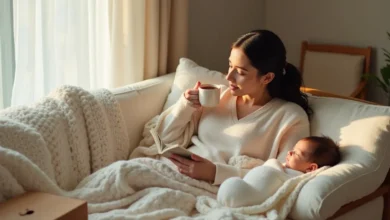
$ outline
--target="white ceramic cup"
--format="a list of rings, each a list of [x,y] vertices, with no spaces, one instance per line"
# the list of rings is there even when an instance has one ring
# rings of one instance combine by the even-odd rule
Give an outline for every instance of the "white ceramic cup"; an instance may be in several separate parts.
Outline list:
[[[220,96],[220,87],[216,85],[210,84],[202,84],[199,88],[199,98],[200,104],[204,107],[214,107],[218,105],[219,104]]]

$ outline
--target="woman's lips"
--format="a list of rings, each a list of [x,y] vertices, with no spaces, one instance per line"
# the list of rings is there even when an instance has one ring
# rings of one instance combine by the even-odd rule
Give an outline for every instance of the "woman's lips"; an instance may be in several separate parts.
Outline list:
[[[230,85],[230,89],[232,90],[236,90],[240,88],[239,87],[232,85]]]

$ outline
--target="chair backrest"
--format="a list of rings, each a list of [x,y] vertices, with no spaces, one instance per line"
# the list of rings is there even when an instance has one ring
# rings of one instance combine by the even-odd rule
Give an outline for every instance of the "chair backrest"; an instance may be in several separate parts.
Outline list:
[[[346,46],[325,44],[309,44],[306,40],[302,44],[301,52],[300,69],[303,75],[304,84],[305,86],[340,95],[364,99],[366,91],[366,80],[362,78],[362,74],[370,72],[370,67],[371,47],[362,48]]]

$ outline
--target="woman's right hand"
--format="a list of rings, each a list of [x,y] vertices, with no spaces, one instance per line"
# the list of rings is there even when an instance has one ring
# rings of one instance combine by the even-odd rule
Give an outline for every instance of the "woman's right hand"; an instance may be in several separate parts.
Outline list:
[[[199,101],[199,90],[198,90],[201,84],[199,81],[198,81],[192,89],[187,89],[184,93],[184,97],[189,101],[191,106],[195,108],[200,108],[201,106],[200,102]]]

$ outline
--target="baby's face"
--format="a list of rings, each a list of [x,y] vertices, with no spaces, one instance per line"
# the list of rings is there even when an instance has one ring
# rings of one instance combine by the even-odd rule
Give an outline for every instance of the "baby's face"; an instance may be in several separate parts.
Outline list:
[[[301,140],[295,145],[293,150],[288,152],[288,154],[286,158],[286,167],[292,169],[303,172],[305,173],[313,170],[312,164],[313,165],[314,163],[308,161],[309,157],[311,154],[310,143],[305,140]]]

